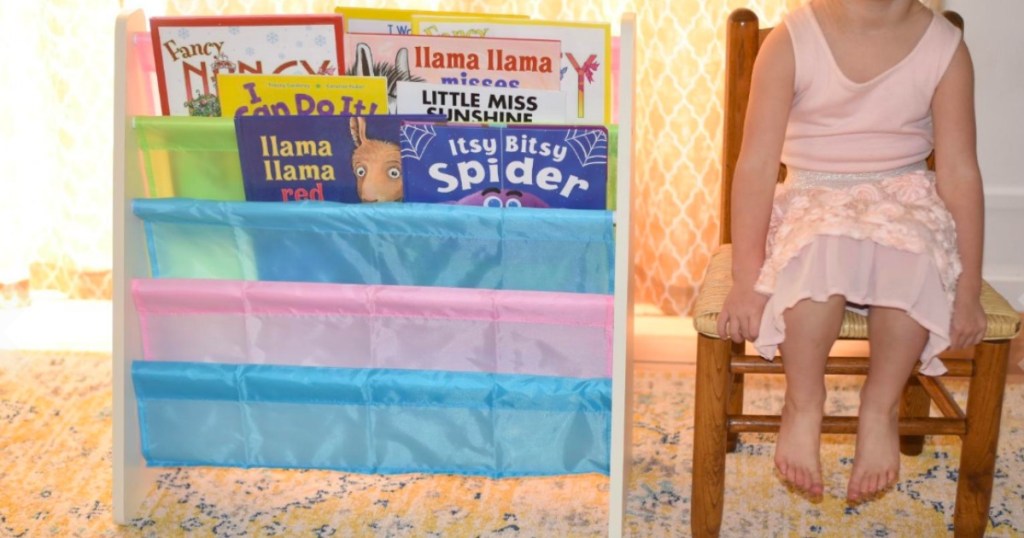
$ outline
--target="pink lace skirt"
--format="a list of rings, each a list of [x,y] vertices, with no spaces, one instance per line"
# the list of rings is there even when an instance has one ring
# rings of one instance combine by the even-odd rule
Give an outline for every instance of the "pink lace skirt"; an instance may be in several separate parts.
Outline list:
[[[765,261],[756,284],[757,291],[771,296],[763,313],[759,335],[754,344],[760,355],[770,360],[787,333],[783,313],[804,298],[822,302],[832,295],[845,295],[849,308],[863,312],[872,305],[903,309],[930,333],[921,357],[921,373],[938,376],[947,370],[936,356],[949,345],[949,326],[956,283],[961,267],[957,252],[954,221],[935,191],[933,174],[923,170],[923,164],[888,172],[864,174],[828,174],[792,170],[786,184],[778,188],[769,227]]]

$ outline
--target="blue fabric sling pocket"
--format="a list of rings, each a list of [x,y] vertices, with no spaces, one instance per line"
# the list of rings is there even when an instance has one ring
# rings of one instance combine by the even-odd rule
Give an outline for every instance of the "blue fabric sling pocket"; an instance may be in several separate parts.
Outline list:
[[[153,277],[319,282],[500,289],[611,294],[613,289],[614,235],[609,211],[523,208],[507,209],[416,203],[345,204],[329,202],[216,202],[187,199],[140,199],[133,202],[133,211],[145,224]]]
[[[143,453],[148,463],[155,466],[209,466],[310,468],[369,473],[442,473],[506,477],[609,472],[610,444],[611,382],[606,378],[580,378],[419,370],[324,368],[292,366],[133,361],[132,375],[139,406]]]

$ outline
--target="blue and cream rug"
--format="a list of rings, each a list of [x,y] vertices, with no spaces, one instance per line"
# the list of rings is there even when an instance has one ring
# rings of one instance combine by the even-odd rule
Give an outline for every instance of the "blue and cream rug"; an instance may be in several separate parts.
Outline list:
[[[609,481],[601,476],[493,480],[446,476],[373,476],[313,471],[206,469],[166,469],[130,526],[116,527],[111,515],[111,368],[108,354],[0,353],[0,536],[31,537],[184,536],[433,537],[492,536],[556,537],[599,536],[605,532]],[[724,536],[949,536],[960,442],[950,438],[929,438],[921,457],[904,457],[902,479],[897,488],[882,499],[853,509],[842,500],[854,446],[852,437],[826,436],[822,448],[828,490],[822,503],[813,504],[785,491],[772,473],[773,435],[746,435],[740,453],[728,456]],[[628,508],[631,536],[647,537],[689,536],[693,377],[677,368],[640,369],[636,375],[635,467]],[[1024,385],[1014,383],[1007,394],[988,536],[1024,536]],[[755,376],[748,381],[749,412],[774,412],[781,406],[782,380]],[[856,409],[857,384],[831,380],[830,413],[851,414]]]

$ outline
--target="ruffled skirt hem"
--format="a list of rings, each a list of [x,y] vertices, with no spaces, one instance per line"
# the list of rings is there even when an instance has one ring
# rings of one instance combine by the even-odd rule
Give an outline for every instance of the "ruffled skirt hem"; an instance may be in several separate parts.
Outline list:
[[[872,306],[902,309],[930,333],[920,357],[922,374],[933,376],[945,373],[946,369],[937,355],[949,345],[949,325],[952,309],[947,290],[931,255],[925,252],[913,252],[883,245],[869,239],[859,239],[838,235],[818,235],[805,246],[777,273],[771,295],[763,312],[759,334],[754,345],[761,357],[771,360],[786,336],[785,311],[805,299],[823,302],[833,295],[843,295],[851,309],[864,313]]]

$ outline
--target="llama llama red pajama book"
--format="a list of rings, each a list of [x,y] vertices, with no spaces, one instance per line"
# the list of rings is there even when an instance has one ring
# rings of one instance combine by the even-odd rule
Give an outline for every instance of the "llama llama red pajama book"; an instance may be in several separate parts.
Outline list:
[[[236,116],[235,123],[246,200],[283,202],[309,200],[352,203],[402,200],[403,184],[399,137],[402,120],[436,121],[444,117],[419,115],[341,116]]]

